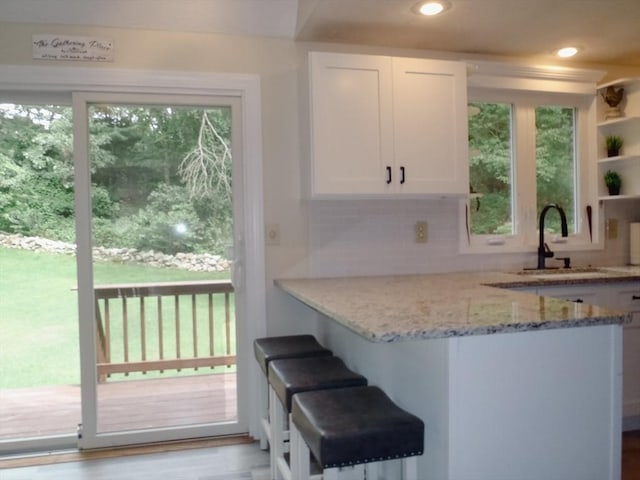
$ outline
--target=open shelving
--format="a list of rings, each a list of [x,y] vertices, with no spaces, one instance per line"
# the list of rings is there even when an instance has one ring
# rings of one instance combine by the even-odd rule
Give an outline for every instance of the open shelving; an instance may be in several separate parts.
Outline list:
[[[597,160],[599,181],[598,188],[598,196],[600,200],[617,200],[640,199],[640,78],[624,78],[603,84],[598,87],[599,97],[597,113],[599,121],[597,125],[599,154],[603,155]],[[605,119],[607,106],[600,93],[610,86],[625,88],[624,95],[620,106],[623,113],[621,117]],[[616,196],[609,195],[603,179],[606,170],[613,170],[619,173],[623,180],[621,194]],[[621,155],[613,157],[606,156],[606,139],[607,135],[618,135],[624,140]]]

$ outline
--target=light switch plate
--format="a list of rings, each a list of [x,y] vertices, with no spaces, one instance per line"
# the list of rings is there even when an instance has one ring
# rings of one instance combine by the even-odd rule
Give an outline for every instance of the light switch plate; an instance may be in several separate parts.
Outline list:
[[[269,246],[275,246],[280,244],[280,231],[279,224],[267,224],[265,227],[265,244]]]

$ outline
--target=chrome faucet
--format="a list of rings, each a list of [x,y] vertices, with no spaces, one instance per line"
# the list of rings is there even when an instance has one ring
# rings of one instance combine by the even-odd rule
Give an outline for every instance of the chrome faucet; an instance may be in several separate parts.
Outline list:
[[[545,259],[554,257],[554,252],[552,252],[544,241],[544,223],[546,215],[549,209],[555,208],[558,212],[560,216],[562,237],[568,237],[568,229],[566,217],[564,210],[556,204],[547,204],[543,209],[540,215],[539,224],[539,235],[538,258],[538,264],[537,269],[545,269]]]

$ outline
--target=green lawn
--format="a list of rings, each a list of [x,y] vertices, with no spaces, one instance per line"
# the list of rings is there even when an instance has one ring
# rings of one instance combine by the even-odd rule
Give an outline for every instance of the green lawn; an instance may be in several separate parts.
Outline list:
[[[0,248],[0,388],[14,388],[41,385],[64,384],[79,384],[79,376],[77,296],[73,289],[76,284],[76,271],[75,258],[70,256],[31,252],[17,249]],[[93,266],[97,284],[161,281],[196,280],[228,278],[228,273],[201,273],[124,264],[98,263]],[[190,314],[184,317],[184,331],[181,335],[188,338],[190,334]],[[135,344],[139,336],[133,323],[131,343]],[[114,344],[114,355],[118,354],[119,347]],[[217,313],[218,319],[223,317]]]

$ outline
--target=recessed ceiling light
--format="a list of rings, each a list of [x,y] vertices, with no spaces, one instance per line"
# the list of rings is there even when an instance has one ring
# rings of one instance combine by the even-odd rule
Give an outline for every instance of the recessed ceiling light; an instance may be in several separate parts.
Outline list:
[[[422,1],[415,5],[412,10],[416,13],[426,16],[432,16],[437,15],[449,9],[451,5],[448,1],[444,0],[431,0],[427,1]]]
[[[569,46],[570,47],[565,47],[561,48],[556,52],[557,56],[561,57],[562,58],[567,58],[572,57],[577,54],[579,50],[577,47]]]

